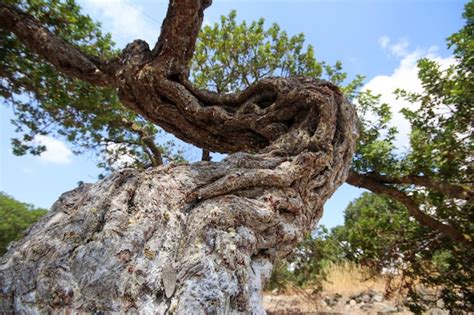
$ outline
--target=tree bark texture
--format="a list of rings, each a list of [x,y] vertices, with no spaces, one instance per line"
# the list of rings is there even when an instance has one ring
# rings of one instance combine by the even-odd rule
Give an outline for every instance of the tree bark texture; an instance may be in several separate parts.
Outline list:
[[[161,314],[167,313],[190,314],[264,313],[261,302],[261,289],[270,274],[274,258],[288,254],[314,226],[322,214],[322,208],[325,201],[346,178],[353,148],[353,123],[341,126],[338,139],[323,139],[334,143],[331,154],[306,151],[296,156],[280,156],[269,153],[236,153],[219,163],[201,162],[190,165],[168,165],[141,171],[127,168],[93,185],[84,185],[61,196],[48,215],[32,227],[24,239],[11,247],[0,263],[0,307],[6,312],[32,313],[77,311],[81,312]],[[348,106],[342,113],[353,114]]]
[[[24,239],[12,246],[0,262],[0,305],[5,312],[34,313],[60,312],[215,314],[263,314],[260,292],[271,272],[273,260],[289,253],[315,225],[321,216],[324,203],[348,175],[357,137],[355,109],[344,98],[338,88],[328,82],[303,77],[263,79],[241,92],[223,95],[196,89],[187,79],[188,66],[205,9],[211,1],[197,0],[171,0],[158,42],[151,51],[144,41],[136,41],[128,45],[117,60],[102,61],[85,55],[36,24],[34,19],[0,4],[0,27],[12,31],[30,48],[67,74],[98,85],[109,85],[117,88],[123,104],[183,140],[210,151],[231,153],[224,161],[161,166],[143,171],[124,169],[93,185],[83,185],[61,197],[48,215],[32,227]]]

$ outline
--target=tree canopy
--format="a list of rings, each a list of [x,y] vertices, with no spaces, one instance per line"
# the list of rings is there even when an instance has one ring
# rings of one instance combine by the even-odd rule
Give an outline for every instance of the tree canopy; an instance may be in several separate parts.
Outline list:
[[[6,252],[7,247],[10,242],[17,240],[22,236],[25,230],[45,214],[48,213],[46,209],[37,208],[30,204],[21,202],[2,192],[0,192],[0,256]]]

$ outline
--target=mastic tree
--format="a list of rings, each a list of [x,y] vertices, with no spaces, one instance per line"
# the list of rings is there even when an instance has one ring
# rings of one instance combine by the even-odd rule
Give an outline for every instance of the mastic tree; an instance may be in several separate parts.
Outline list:
[[[260,35],[252,37],[245,25],[237,25],[232,14],[221,22],[221,28],[235,29],[235,33],[220,32],[218,27],[209,27],[201,34],[202,42],[206,43],[206,35],[210,38],[205,45],[198,42],[195,61],[189,69],[182,64],[189,62],[194,42],[185,39],[180,47],[186,49],[182,56],[168,63],[171,68],[164,72],[170,74],[168,80],[181,82],[185,89],[200,101],[199,105],[225,103],[223,110],[232,112],[239,117],[238,122],[228,124],[229,115],[208,106],[201,111],[199,107],[185,106],[177,111],[161,104],[193,104],[193,98],[178,98],[183,93],[171,93],[170,90],[185,92],[176,85],[159,86],[162,91],[159,99],[155,96],[147,98],[146,89],[157,82],[148,82],[144,79],[148,70],[157,68],[144,65],[157,64],[155,60],[164,47],[168,47],[167,54],[178,46],[164,44],[167,32],[163,33],[161,39],[151,52],[144,42],[136,41],[105,63],[99,60],[99,53],[92,57],[80,51],[78,58],[69,59],[80,63],[74,65],[62,64],[67,58],[55,59],[55,50],[48,51],[40,47],[30,38],[23,38],[13,30],[22,43],[26,43],[27,49],[31,49],[54,65],[56,70],[89,82],[94,88],[106,86],[119,91],[118,98],[132,114],[139,113],[135,118],[157,124],[181,138],[206,150],[229,153],[241,150],[253,153],[291,128],[287,126],[296,122],[284,111],[271,119],[289,118],[284,124],[252,119],[253,113],[258,112],[260,116],[269,114],[268,104],[274,104],[275,99],[268,96],[246,104],[238,111],[232,108],[254,93],[264,95],[263,90],[269,87],[265,78],[247,89],[247,85],[263,76],[273,74],[289,75],[302,74],[319,76],[323,68],[333,83],[341,84],[345,78],[340,65],[328,67],[311,60],[311,50],[304,51],[301,36],[289,38],[276,27],[264,30],[259,22],[251,24],[252,32]],[[390,116],[389,105],[378,103],[378,98],[367,92],[354,94],[361,82],[359,78],[342,89],[350,100],[356,96],[361,118],[359,148],[348,182],[395,198],[407,206],[411,215],[424,224],[446,236],[455,243],[469,244],[468,233],[458,227],[455,220],[445,221],[432,211],[426,211],[425,200],[419,200],[419,193],[427,188],[439,191],[442,186],[450,191],[458,191],[463,200],[469,200],[472,189],[470,185],[460,185],[454,182],[433,182],[433,175],[421,173],[415,169],[401,168],[403,158],[394,152],[393,140],[396,130],[387,126]],[[126,62],[130,64],[128,75],[134,69],[144,76],[140,79],[147,83],[141,88],[124,86],[126,70],[120,69]],[[243,49],[246,62],[256,60],[242,68],[243,59],[236,63],[231,53],[227,56],[216,51],[232,51],[233,47]],[[267,56],[268,49],[281,58],[282,66],[272,63],[261,66],[261,56]],[[242,34],[254,39],[258,45],[246,48],[240,46]],[[304,57],[298,58],[286,53],[276,54],[272,51],[272,45],[293,51]],[[230,91],[239,97],[216,97],[218,87],[211,82],[222,84],[222,92]],[[236,84],[232,86],[225,86],[224,74],[234,76]],[[210,84],[210,93],[202,92],[198,88]],[[189,79],[181,79],[186,70],[193,70]],[[193,122],[200,128],[199,133],[191,134]],[[2,27],[6,29],[6,34],[11,36],[7,18]],[[184,112],[191,112],[195,119],[183,118]],[[207,119],[210,115],[218,122],[214,126]],[[69,46],[64,43],[55,42],[62,50]],[[101,77],[101,72],[106,78],[112,75],[114,84],[109,84],[109,79]],[[139,106],[140,100],[155,105]],[[174,29],[171,25],[167,30],[174,37]],[[179,124],[179,128],[170,123],[169,119]],[[368,111],[372,111],[372,116],[363,115]],[[206,68],[205,72],[199,72],[199,67]],[[188,35],[197,31],[193,29],[185,37],[189,39]],[[204,48],[210,46],[208,56]],[[231,62],[232,67],[226,67],[226,62]],[[139,77],[129,76],[128,81]],[[88,75],[83,72],[89,71],[93,73]],[[366,119],[375,115],[376,119]],[[49,15],[57,14],[53,10]],[[262,39],[262,35],[270,37]],[[226,128],[222,129],[224,121]]]
[[[357,136],[355,110],[335,84],[307,76],[261,78],[249,86],[229,93],[221,93],[196,86],[189,71],[205,10],[212,2],[208,0],[171,0],[157,41],[151,49],[145,41],[136,40],[113,54],[92,51],[65,36],[38,16],[25,13],[23,8],[10,3],[0,5],[0,29],[34,55],[71,80],[83,81],[96,88],[114,90],[125,111],[150,124],[159,126],[182,140],[211,152],[228,153],[224,161],[187,164],[172,163],[152,168],[125,168],[94,184],[84,184],[60,197],[48,214],[32,227],[24,238],[9,249],[0,262],[0,307],[7,312],[31,313],[40,312],[140,312],[189,314],[194,313],[264,313],[260,291],[270,275],[273,262],[292,251],[312,229],[321,216],[324,203],[348,175]],[[107,102],[94,105],[112,111],[115,105]],[[64,20],[73,28],[72,16],[64,16]]]
[[[0,255],[4,254],[10,242],[17,240],[22,236],[25,230],[47,213],[46,209],[35,208],[33,205],[21,202],[2,192],[0,192]]]
[[[304,75],[317,78],[324,77],[341,88],[349,100],[355,100],[360,117],[358,149],[348,183],[394,198],[405,205],[415,219],[457,242],[472,243],[465,217],[461,218],[456,213],[467,214],[471,211],[460,211],[460,203],[454,200],[463,200],[464,207],[470,207],[472,196],[471,164],[468,158],[472,148],[470,125],[472,90],[470,66],[472,16],[472,1],[466,5],[465,17],[468,22],[462,30],[451,37],[448,43],[454,50],[457,64],[442,71],[434,61],[426,59],[420,61],[420,75],[425,91],[422,95],[398,90],[399,96],[422,105],[415,109],[405,109],[404,113],[413,126],[409,152],[403,152],[393,144],[398,131],[390,123],[391,117],[390,104],[380,104],[379,97],[367,91],[359,92],[363,78],[359,76],[349,83],[340,63],[330,66],[315,59],[313,47],[305,45],[303,33],[290,37],[275,24],[266,29],[263,19],[250,23],[237,23],[235,11],[221,18],[220,23],[205,26],[198,35],[195,53],[190,64],[190,79],[196,87],[222,93],[240,91],[263,77]],[[5,84],[1,89],[5,101],[13,104],[17,114],[14,122],[20,131],[25,130],[22,139],[13,139],[14,152],[21,155],[28,151],[37,155],[43,148],[32,141],[37,134],[56,133],[67,137],[76,147],[75,151],[94,150],[105,160],[99,164],[111,170],[122,155],[132,157],[133,166],[141,168],[162,163],[162,154],[169,160],[183,157],[171,154],[172,143],[163,146],[156,142],[156,136],[160,129],[121,104],[114,89],[98,87],[76,79],[68,79],[46,62],[34,55],[11,33],[3,32],[2,39],[6,43],[1,48],[7,62],[3,63],[2,76]],[[115,56],[109,35],[103,35],[91,19],[79,13],[79,9],[73,1],[63,2],[27,1],[21,7],[51,27],[61,30],[60,35],[98,55]],[[210,160],[209,151],[204,149],[203,160]],[[91,39],[85,44],[83,38]]]

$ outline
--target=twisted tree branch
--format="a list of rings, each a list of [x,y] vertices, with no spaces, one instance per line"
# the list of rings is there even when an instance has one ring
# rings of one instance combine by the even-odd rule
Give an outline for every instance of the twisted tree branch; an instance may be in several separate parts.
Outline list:
[[[112,62],[103,61],[96,57],[89,56],[77,48],[58,37],[39,24],[33,17],[14,8],[0,3],[0,28],[7,30],[13,33],[31,50],[55,66],[61,72],[65,74],[91,83],[100,86],[105,86],[112,85],[114,80],[113,76],[114,72],[114,67]]]
[[[193,56],[195,44],[203,19],[203,13],[204,9],[211,5],[212,0],[170,0],[166,17],[163,23],[160,36],[152,52],[153,59],[156,67],[163,71],[167,77],[179,75],[187,77],[188,65]]]
[[[447,236],[453,241],[460,242],[470,245],[473,244],[457,229],[449,224],[441,222],[420,210],[418,203],[405,193],[400,191],[395,188],[385,185],[384,181],[378,181],[373,175],[362,175],[355,172],[351,171],[346,181],[348,183],[354,186],[367,189],[377,194],[381,194],[394,199],[402,203],[407,209],[410,215],[416,219],[421,224],[431,228],[431,229],[436,230]]]
[[[400,177],[394,177],[385,175],[381,175],[377,173],[368,173],[363,176],[372,178],[379,182],[388,184],[411,185],[423,186],[437,191],[442,193],[450,197],[460,199],[466,200],[470,199],[474,195],[474,191],[472,189],[460,186],[460,185],[439,182],[432,178],[424,176],[417,176],[411,175]]]

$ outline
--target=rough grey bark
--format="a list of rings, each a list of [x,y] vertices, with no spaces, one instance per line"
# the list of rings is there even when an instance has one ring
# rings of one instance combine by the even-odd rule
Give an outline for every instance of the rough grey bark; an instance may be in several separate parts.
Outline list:
[[[210,151],[233,153],[223,162],[201,162],[191,165],[175,165],[161,166],[144,171],[123,170],[94,185],[84,185],[62,196],[43,220],[33,226],[23,240],[11,247],[0,263],[0,305],[5,312],[33,313],[62,312],[140,313],[145,314],[165,313],[192,314],[263,313],[260,292],[270,273],[274,259],[285,255],[295,248],[304,235],[312,230],[321,216],[324,203],[347,178],[357,136],[355,111],[335,86],[328,82],[307,78],[266,78],[238,93],[222,95],[195,89],[187,79],[188,66],[205,9],[211,1],[197,0],[171,0],[158,42],[152,51],[143,41],[136,41],[125,48],[119,59],[105,62],[85,55],[36,24],[34,19],[0,4],[0,27],[13,32],[30,48],[67,74],[97,84],[117,87],[122,102],[131,109],[180,138]]]
[[[316,112],[307,118],[314,133],[310,136],[300,128],[284,136],[276,147],[312,142],[314,149],[303,149],[295,155],[284,154],[278,149],[266,149],[257,154],[237,153],[218,163],[202,162],[190,165],[169,165],[142,171],[127,169],[112,175],[94,185],[84,185],[63,195],[54,206],[50,214],[33,226],[24,239],[10,249],[0,262],[1,306],[3,310],[29,313],[55,311],[155,313],[201,314],[208,313],[263,313],[260,295],[262,287],[270,274],[274,258],[288,254],[321,217],[324,202],[347,177],[356,135],[354,109],[342,98],[327,98],[327,103],[308,103]],[[325,108],[332,118],[325,123],[315,117],[324,117]]]

